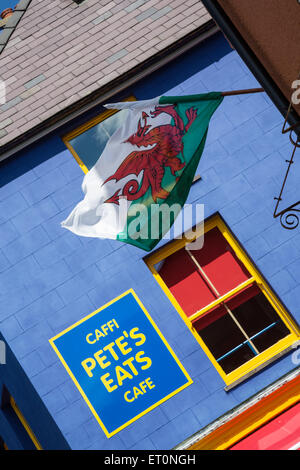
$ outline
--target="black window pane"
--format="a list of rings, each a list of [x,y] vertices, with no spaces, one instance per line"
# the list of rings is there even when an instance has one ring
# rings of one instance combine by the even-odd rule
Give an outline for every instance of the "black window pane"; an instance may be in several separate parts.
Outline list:
[[[222,317],[217,320],[199,331],[198,332],[200,336],[203,340],[215,358],[218,359],[232,350],[241,344],[246,341],[246,338],[227,312]]]
[[[258,354],[269,348],[290,333],[288,329],[266,298],[263,293],[259,292],[246,300],[239,306],[231,309],[232,314],[240,326],[238,326],[226,310],[224,306],[220,306],[205,317],[200,318],[193,324],[196,330],[212,354],[227,375],[228,374],[250,360]],[[241,301],[242,297],[237,296],[234,300],[236,305]],[[249,344],[248,338],[250,338],[255,348]],[[245,336],[241,329],[245,332],[247,336]],[[231,303],[229,300],[228,307]]]
[[[232,310],[235,317],[246,333],[250,338],[268,328],[267,333],[262,333],[253,341],[254,345],[258,344],[257,348],[260,352],[266,349],[281,339],[289,334],[289,331],[284,324],[276,312],[266,298],[263,293],[260,293],[247,301],[238,307]]]
[[[271,327],[253,339],[253,342],[257,349],[261,352],[267,349],[289,334],[289,330],[286,327],[281,320],[277,323],[277,324]]]
[[[218,361],[224,372],[228,374],[253,358],[255,355],[254,353],[247,344],[243,345],[238,349],[234,351],[229,355]]]
[[[276,317],[275,321],[278,319],[276,314],[273,310],[271,306],[268,302],[264,302],[264,295],[260,293],[233,310],[235,316],[239,322],[246,332],[250,337],[261,331],[274,322],[274,317]]]

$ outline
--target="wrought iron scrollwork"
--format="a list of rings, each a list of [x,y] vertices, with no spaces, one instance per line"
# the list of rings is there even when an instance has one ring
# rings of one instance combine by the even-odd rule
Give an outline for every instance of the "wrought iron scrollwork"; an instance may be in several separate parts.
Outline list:
[[[297,228],[299,224],[299,218],[300,208],[298,209],[293,208],[289,208],[287,209],[281,213],[280,218],[280,222],[283,228],[291,230]],[[300,205],[300,200],[298,204]]]
[[[296,133],[296,139],[293,138],[293,132],[296,128],[300,127],[300,122],[288,128],[286,128],[289,113],[292,107],[292,103],[290,103],[285,121],[283,126],[282,133],[284,134],[290,132],[289,138],[291,143],[293,147],[293,151],[290,160],[286,160],[288,166],[281,189],[279,197],[275,197],[274,199],[277,200],[276,206],[273,214],[274,218],[280,217],[280,222],[283,228],[290,230],[292,230],[298,227],[300,222],[300,201],[293,204],[277,213],[278,207],[281,200],[282,202],[282,196],[291,167],[294,162],[294,158],[296,151],[296,149],[300,147],[300,132]]]
[[[294,162],[294,158],[296,150],[300,145],[300,137],[294,142],[294,146],[293,153],[291,159],[285,161],[289,164],[286,173],[279,197],[274,198],[277,202],[274,213],[274,218],[280,217],[280,220],[282,227],[291,230],[297,228],[299,224],[300,220],[300,201],[293,204],[281,211],[277,213],[278,207],[281,200],[282,202],[282,195],[284,190],[288,175],[292,165]]]

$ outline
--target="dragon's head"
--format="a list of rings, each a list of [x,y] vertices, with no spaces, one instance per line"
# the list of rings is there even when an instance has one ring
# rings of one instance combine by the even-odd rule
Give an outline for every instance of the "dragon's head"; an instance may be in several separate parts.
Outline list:
[[[143,112],[142,117],[145,123],[143,127],[141,123],[141,118],[138,122],[138,127],[137,132],[131,135],[125,142],[125,143],[129,143],[133,145],[135,145],[139,147],[147,145],[145,141],[145,137],[148,130],[151,126],[152,125],[147,125],[147,117],[149,117],[147,113]]]

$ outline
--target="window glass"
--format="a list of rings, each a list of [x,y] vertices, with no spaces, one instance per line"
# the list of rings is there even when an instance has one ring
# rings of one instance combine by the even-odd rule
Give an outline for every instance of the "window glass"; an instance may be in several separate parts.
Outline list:
[[[2,438],[1,437],[0,435],[0,451],[7,450],[7,448]],[[0,30],[1,32],[1,28]]]
[[[233,289],[250,277],[250,275],[238,258],[226,240],[222,235],[218,228],[214,228],[204,235],[204,247],[200,250],[194,250],[190,252],[195,258],[205,273],[214,285],[216,291],[221,295]]]
[[[262,293],[260,293],[233,310],[234,315],[250,338],[266,330],[270,331],[271,335],[274,335],[274,340],[278,340],[287,335],[289,331],[285,326],[280,318]],[[255,342],[259,342],[258,338],[253,340]]]
[[[194,327],[218,363],[223,369],[226,374],[231,372],[275,343],[289,334],[289,331],[263,294],[259,293],[233,309],[229,308],[230,302],[226,303],[213,311],[207,314],[194,323]]]
[[[42,449],[36,437],[32,431],[25,418],[16,403],[13,397],[9,393],[7,389],[3,385],[2,396],[2,401],[1,405],[2,411],[10,425],[13,429],[18,439],[24,450],[31,450]]]
[[[251,276],[239,260],[218,229],[216,228],[206,233],[204,239],[204,245],[202,249],[189,251],[184,248],[167,257],[161,265],[158,272],[180,305],[183,309],[187,316],[191,316],[205,306],[214,301],[221,295],[225,294],[245,281]]]
[[[213,302],[216,298],[216,297],[209,287],[204,281],[199,272],[197,267],[188,254],[188,252],[183,248],[168,257],[161,266],[158,272],[180,305],[183,309],[187,316],[190,316],[209,303]]]
[[[104,149],[107,142],[120,125],[126,114],[127,110],[121,110],[97,124],[70,140],[69,143],[79,158],[89,170],[94,166]]]
[[[284,308],[239,246],[222,221],[216,215],[205,230],[203,247],[199,250],[192,250],[186,239],[175,241],[147,258],[147,263],[161,286],[224,379],[227,384],[231,384],[251,371],[263,366],[268,360],[287,349],[300,337],[296,326],[284,311]]]

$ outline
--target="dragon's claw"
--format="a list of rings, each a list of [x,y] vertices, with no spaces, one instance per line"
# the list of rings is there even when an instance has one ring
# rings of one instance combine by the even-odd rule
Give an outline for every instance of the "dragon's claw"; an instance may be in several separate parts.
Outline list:
[[[157,116],[162,112],[160,108],[156,106],[154,110],[149,112],[151,113],[150,114],[152,118],[156,117]]]
[[[196,109],[192,107],[187,110],[186,109],[186,114],[188,121],[187,125],[185,127],[185,132],[187,132],[190,127],[197,117],[197,109]]]
[[[197,110],[193,108],[189,108],[186,112],[186,115],[189,121],[191,120],[195,120],[197,116]]]

